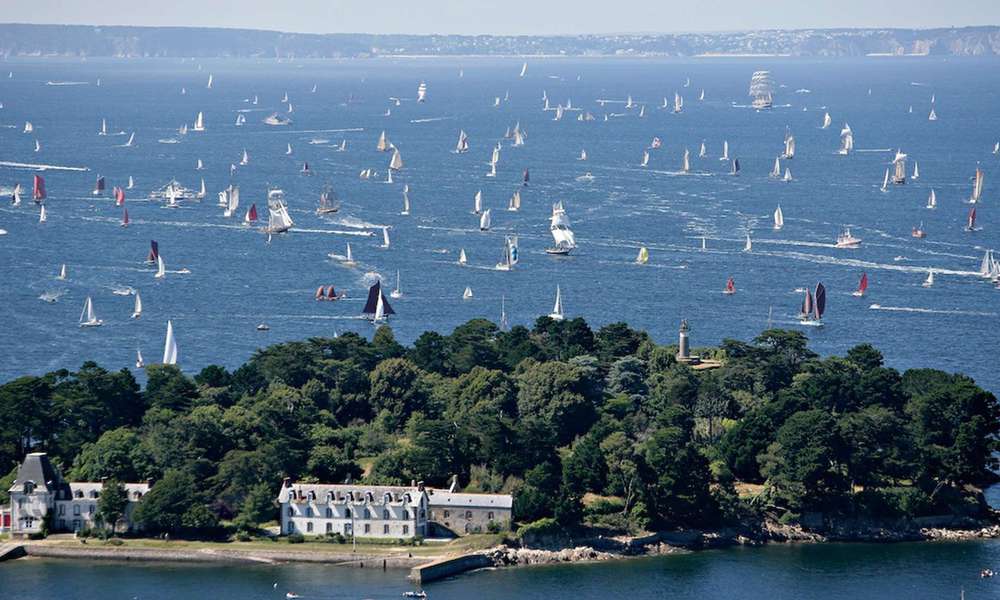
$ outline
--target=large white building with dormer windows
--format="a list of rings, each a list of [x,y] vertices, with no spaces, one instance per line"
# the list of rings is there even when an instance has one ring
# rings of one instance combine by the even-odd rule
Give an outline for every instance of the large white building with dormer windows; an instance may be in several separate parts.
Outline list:
[[[47,515],[51,515],[51,530],[56,531],[78,531],[85,528],[91,528],[98,524],[96,518],[98,501],[104,484],[100,482],[66,482],[44,452],[29,453],[19,467],[16,479],[9,490],[11,502],[9,532],[14,537],[24,537],[41,532]],[[128,531],[136,529],[130,517],[139,500],[149,491],[150,483],[124,483],[129,502],[124,515],[117,529]]]
[[[283,483],[277,499],[280,509],[281,534],[321,535],[338,533],[347,537],[407,539],[427,536],[428,498],[423,486],[378,486],[347,484],[317,484],[292,482],[287,478]]]

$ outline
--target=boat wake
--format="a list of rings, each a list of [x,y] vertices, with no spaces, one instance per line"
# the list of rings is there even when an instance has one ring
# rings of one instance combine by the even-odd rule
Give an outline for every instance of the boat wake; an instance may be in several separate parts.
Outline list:
[[[416,124],[448,120],[454,120],[455,117],[449,116],[447,117],[437,117],[417,119],[411,119],[410,123]]]
[[[79,171],[77,172],[89,171],[89,167],[78,167],[54,165],[29,163],[24,163],[9,161],[0,161],[0,167],[5,167],[21,169],[26,169],[42,171],[50,170],[71,171]]]
[[[992,312],[987,312],[943,309],[934,309],[915,307],[889,306],[883,306],[879,304],[871,304],[868,309],[895,312],[903,312],[914,313],[971,316],[994,317],[998,316],[998,313]]]
[[[318,234],[341,235],[367,237],[372,237],[376,234],[371,231],[360,231],[356,230],[352,231],[338,230],[308,229],[304,229],[295,227],[289,231],[293,233],[311,233]]]
[[[831,264],[866,269],[877,269],[913,273],[927,273],[929,266],[912,266],[880,263],[856,259],[839,258],[830,256],[795,252],[767,251],[758,252],[755,248],[755,253],[763,255],[788,258],[821,264]],[[933,271],[938,275],[948,275],[980,278],[981,274],[977,271],[968,271],[938,268],[934,266]]]

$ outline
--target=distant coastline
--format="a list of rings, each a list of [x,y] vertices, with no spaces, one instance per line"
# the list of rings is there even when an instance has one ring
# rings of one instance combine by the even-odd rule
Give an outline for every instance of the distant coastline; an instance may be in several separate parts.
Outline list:
[[[981,26],[923,29],[814,29],[729,32],[552,36],[352,34],[306,34],[260,30],[212,28],[59,25],[0,23],[0,57],[39,56],[115,57],[328,59],[391,56],[396,57],[443,56],[538,57],[568,56],[573,57],[790,57],[937,56],[1000,56],[1000,26]]]

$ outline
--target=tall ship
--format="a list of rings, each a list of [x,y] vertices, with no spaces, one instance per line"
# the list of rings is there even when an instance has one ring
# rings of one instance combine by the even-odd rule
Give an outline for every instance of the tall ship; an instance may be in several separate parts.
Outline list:
[[[288,213],[284,200],[283,190],[277,189],[268,190],[267,203],[269,211],[269,221],[265,231],[268,233],[280,233],[287,232],[294,224]]]
[[[773,106],[774,83],[770,71],[755,71],[752,76],[748,93],[751,98],[751,106],[757,110],[767,109]]]
[[[898,185],[902,185],[906,183],[907,174],[906,169],[906,165],[907,155],[898,150],[897,151],[893,163],[892,183]]]
[[[545,250],[548,254],[567,255],[576,247],[575,236],[570,227],[570,223],[568,217],[561,201],[553,203],[550,225],[550,231],[556,245]]]

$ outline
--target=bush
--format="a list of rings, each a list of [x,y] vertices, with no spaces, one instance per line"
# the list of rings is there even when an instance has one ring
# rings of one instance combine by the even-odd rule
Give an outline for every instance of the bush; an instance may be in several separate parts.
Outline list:
[[[522,526],[517,532],[517,537],[522,538],[528,535],[541,535],[556,534],[561,532],[562,528],[554,518],[543,518]]]
[[[247,542],[251,541],[252,537],[250,534],[245,531],[240,531],[235,535],[235,539],[240,542]]]
[[[788,511],[781,515],[779,521],[781,524],[788,525],[798,522],[801,517],[799,513]]]
[[[304,543],[305,539],[301,533],[292,533],[287,536],[288,543],[293,544],[299,544]]]
[[[606,515],[623,512],[625,505],[624,500],[617,498],[601,498],[592,502],[585,506],[584,512],[587,517],[598,515]]]
[[[325,542],[330,543],[344,544],[347,540],[344,535],[338,532],[334,532],[325,534]]]
[[[125,543],[123,539],[116,537],[108,539],[104,542],[106,545],[117,546],[121,546]]]

